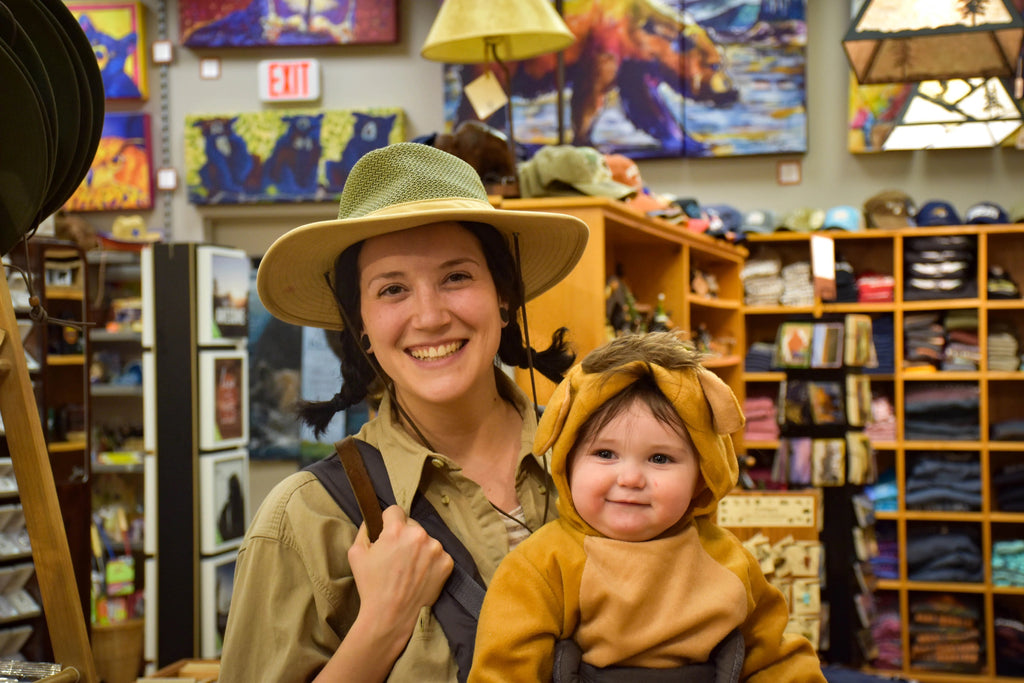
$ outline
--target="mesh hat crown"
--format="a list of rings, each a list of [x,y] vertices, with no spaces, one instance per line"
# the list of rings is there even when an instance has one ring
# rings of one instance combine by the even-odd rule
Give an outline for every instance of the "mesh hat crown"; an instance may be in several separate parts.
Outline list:
[[[531,299],[558,283],[569,273],[581,257],[588,238],[588,228],[582,220],[564,214],[530,211],[500,210],[491,205],[477,172],[462,159],[426,144],[398,143],[371,151],[354,164],[340,198],[337,219],[306,224],[290,230],[276,240],[262,257],[257,275],[257,292],[266,309],[277,318],[293,324],[339,330],[344,328],[335,298],[323,275],[333,276],[335,259],[347,248],[366,239],[394,232],[444,222],[477,222],[491,225],[503,235],[511,249],[513,236],[518,240],[525,299]]]

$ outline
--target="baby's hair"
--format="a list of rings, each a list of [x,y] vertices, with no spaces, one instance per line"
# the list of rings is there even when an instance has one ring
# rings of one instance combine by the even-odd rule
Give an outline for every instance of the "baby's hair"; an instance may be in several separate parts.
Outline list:
[[[632,362],[637,361],[660,366],[668,370],[678,370],[700,366],[705,355],[696,349],[692,344],[681,339],[674,332],[652,332],[640,334],[626,334],[611,341],[589,353],[582,361],[582,369],[588,373],[605,373]]]
[[[638,401],[642,402],[657,420],[674,429],[693,446],[684,422],[669,399],[663,394],[656,381],[651,366],[657,365],[668,370],[680,370],[699,367],[703,354],[671,332],[657,332],[641,334],[630,334],[619,337],[588,354],[581,363],[584,372],[604,374],[604,380],[628,372],[638,378],[624,390],[607,401],[586,420],[577,433],[576,445],[586,443],[624,409]],[[643,361],[627,371],[622,367],[636,361]]]

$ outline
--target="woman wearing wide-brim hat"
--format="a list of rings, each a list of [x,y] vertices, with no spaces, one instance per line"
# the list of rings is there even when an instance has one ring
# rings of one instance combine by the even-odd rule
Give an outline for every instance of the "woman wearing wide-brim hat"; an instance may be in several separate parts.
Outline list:
[[[302,405],[302,418],[321,432],[336,412],[368,398],[380,402],[378,412],[356,436],[381,451],[398,505],[384,510],[381,537],[370,544],[365,527],[357,529],[313,473],[301,470],[278,484],[261,505],[239,551],[219,679],[224,683],[262,681],[456,681],[459,671],[450,645],[430,610],[453,566],[448,554],[407,516],[414,493],[421,492],[468,550],[485,584],[510,547],[555,515],[545,460],[531,451],[536,425],[536,408],[500,368],[496,360],[559,379],[575,359],[560,329],[545,352],[528,352],[521,323],[524,302],[551,288],[568,274],[582,255],[589,234],[583,221],[566,215],[498,210],[491,206],[476,171],[456,157],[421,143],[399,143],[369,153],[354,165],[340,198],[338,219],[301,226],[278,238],[261,260],[257,280],[259,296],[269,312],[286,322],[337,330],[343,385],[333,400]]]

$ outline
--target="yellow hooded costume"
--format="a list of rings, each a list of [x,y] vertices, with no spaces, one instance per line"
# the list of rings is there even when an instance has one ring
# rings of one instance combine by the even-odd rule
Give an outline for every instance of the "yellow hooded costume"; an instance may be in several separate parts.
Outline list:
[[[587,372],[588,360],[574,367],[552,395],[538,428],[534,452],[552,451],[552,476],[557,487],[560,518],[543,526],[511,552],[500,565],[488,589],[479,622],[470,682],[551,681],[556,642],[572,638],[582,650],[584,662],[595,667],[641,667],[666,669],[709,661],[715,646],[738,628],[746,648],[740,680],[766,683],[825,682],[817,655],[806,638],[784,633],[789,613],[782,594],[767,582],[757,562],[733,534],[714,525],[710,516],[717,504],[737,483],[738,465],[730,435],[742,427],[744,418],[733,392],[716,375],[699,366],[697,354],[692,366],[673,370],[638,359],[607,371]],[[608,400],[644,376],[650,376],[681,417],[698,453],[701,475],[688,513],[670,529],[648,542],[626,542],[603,537],[577,514],[568,486],[566,465],[582,424]]]

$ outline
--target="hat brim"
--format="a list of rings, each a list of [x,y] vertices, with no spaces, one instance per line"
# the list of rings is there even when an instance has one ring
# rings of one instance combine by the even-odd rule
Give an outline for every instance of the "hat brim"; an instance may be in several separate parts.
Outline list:
[[[545,212],[500,210],[483,201],[471,199],[444,199],[412,202],[391,206],[364,217],[319,221],[294,228],[280,237],[270,246],[261,260],[257,274],[257,292],[267,311],[284,321],[299,325],[335,330],[345,329],[336,301],[324,278],[325,273],[333,274],[335,260],[340,253],[353,244],[374,237],[441,222],[477,222],[491,225],[507,238],[511,249],[513,233],[518,235],[522,277],[526,301],[548,290],[568,275],[583,254],[589,234],[588,226],[580,219],[569,215]]]
[[[898,229],[910,227],[915,227],[915,225],[908,217],[904,216],[888,214],[870,214],[870,221],[879,229]]]

